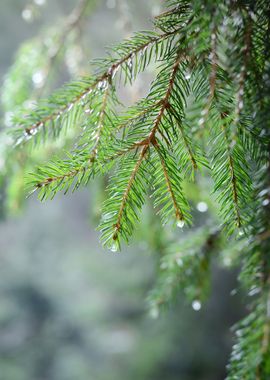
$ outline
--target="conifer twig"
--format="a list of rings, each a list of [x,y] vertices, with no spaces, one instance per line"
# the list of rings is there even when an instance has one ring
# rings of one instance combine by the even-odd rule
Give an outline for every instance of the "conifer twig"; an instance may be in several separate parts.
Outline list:
[[[118,70],[118,68],[133,58],[133,56],[144,50],[149,46],[160,41],[169,37],[177,33],[177,31],[171,31],[151,38],[146,42],[130,51],[130,52],[120,59],[114,63],[104,72],[96,78],[94,80],[90,85],[83,90],[80,94],[75,96],[75,97],[62,107],[54,111],[49,115],[43,118],[40,118],[38,122],[24,129],[27,136],[31,136],[35,134],[38,129],[46,124],[47,122],[52,121],[61,115],[66,112],[72,107],[83,99],[88,94],[100,84],[101,84],[113,77],[114,73]]]
[[[165,161],[164,160],[160,154],[157,143],[154,143],[154,146],[158,154],[162,167],[166,184],[168,189],[168,191],[172,200],[175,211],[175,216],[177,221],[181,221],[184,219],[184,215],[182,211],[180,206],[179,206],[174,193],[166,165]]]

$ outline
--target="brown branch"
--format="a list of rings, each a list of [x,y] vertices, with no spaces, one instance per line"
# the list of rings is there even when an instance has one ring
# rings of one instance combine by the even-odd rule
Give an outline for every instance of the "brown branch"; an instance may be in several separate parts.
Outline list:
[[[38,183],[37,184],[31,194],[36,191],[36,190],[49,185],[55,182],[65,180],[63,179],[74,178],[78,174],[84,170],[85,169],[81,167],[77,169],[75,169],[65,174],[60,176],[50,177],[46,178],[45,180]]]

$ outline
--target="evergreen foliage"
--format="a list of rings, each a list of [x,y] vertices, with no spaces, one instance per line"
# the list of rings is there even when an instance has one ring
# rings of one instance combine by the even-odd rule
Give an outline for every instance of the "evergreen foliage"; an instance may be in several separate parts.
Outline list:
[[[107,199],[104,204],[100,226],[101,242],[113,251],[119,250],[122,242],[128,242],[140,218],[140,212],[150,192],[155,209],[163,224],[173,223],[181,228],[192,223],[192,206],[184,187],[191,181],[198,183],[201,173],[212,176],[214,193],[219,205],[221,226],[213,231],[207,227],[194,232],[183,241],[168,246],[161,261],[161,273],[150,299],[156,315],[160,306],[171,301],[179,289],[184,290],[190,300],[198,306],[207,291],[209,283],[209,271],[213,254],[221,254],[232,245],[241,243],[242,250],[236,250],[236,261],[242,260],[241,281],[254,299],[250,306],[251,312],[237,327],[237,342],[234,346],[229,366],[228,379],[270,379],[270,277],[269,272],[270,224],[270,175],[269,144],[270,102],[270,4],[268,0],[229,0],[217,3],[211,0],[167,0],[167,10],[154,20],[154,31],[137,33],[109,51],[106,58],[94,62],[94,75],[85,76],[66,85],[38,103],[27,115],[16,114],[13,133],[16,153],[27,154],[29,146],[51,141],[73,130],[73,148],[37,168],[29,177],[28,185],[31,192],[37,191],[41,200],[51,198],[60,191],[75,190],[97,176],[110,174]],[[133,82],[150,64],[156,66],[156,76],[151,85],[148,95],[127,109],[118,100],[119,87]]]

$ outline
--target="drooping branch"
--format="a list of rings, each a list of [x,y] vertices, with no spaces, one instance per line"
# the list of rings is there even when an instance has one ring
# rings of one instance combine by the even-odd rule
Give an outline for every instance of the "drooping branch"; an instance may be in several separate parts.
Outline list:
[[[35,98],[38,99],[41,97],[51,72],[56,63],[58,58],[62,51],[67,39],[71,32],[81,27],[82,21],[86,15],[92,1],[90,0],[80,0],[77,6],[71,12],[61,30],[61,32],[55,45],[53,50],[52,48],[52,53],[49,55],[47,64],[44,73],[45,78],[43,85],[37,90],[35,94]]]

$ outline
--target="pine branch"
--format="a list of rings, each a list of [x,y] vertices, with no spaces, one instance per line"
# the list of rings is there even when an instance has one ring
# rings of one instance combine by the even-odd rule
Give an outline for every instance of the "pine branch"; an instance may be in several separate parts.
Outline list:
[[[150,312],[154,317],[158,316],[160,309],[172,304],[178,296],[179,292],[183,292],[190,303],[195,310],[200,310],[202,301],[207,297],[210,287],[208,274],[210,269],[210,265],[213,254],[218,248],[219,244],[219,231],[211,231],[206,228],[198,229],[193,235],[191,240],[189,237],[173,244],[168,244],[162,257],[156,285],[154,289],[149,295],[148,300],[150,308]]]
[[[164,48],[161,43],[174,37],[178,31],[174,31],[162,34],[150,33],[138,33],[131,39],[126,41],[114,50],[118,55],[122,50],[124,54],[117,58],[110,58],[105,62],[107,66],[103,68],[103,72],[94,77],[87,77],[83,78],[79,81],[68,84],[61,90],[56,91],[48,100],[41,101],[38,105],[26,118],[22,119],[16,118],[15,123],[19,126],[18,130],[14,132],[18,145],[36,135],[40,128],[44,130],[44,134],[48,133],[44,128],[50,124],[52,129],[62,129],[64,120],[68,118],[68,115],[72,109],[76,109],[77,118],[82,115],[84,108],[84,104],[91,99],[91,95],[93,91],[106,87],[108,82],[111,83],[118,70],[121,68],[125,72],[126,78],[130,75],[133,60],[140,54],[140,56],[136,62],[136,72],[132,70],[133,79],[138,72],[144,69],[151,59],[152,53],[152,49],[156,48],[156,60],[159,55],[164,54]],[[149,55],[146,54],[150,48]],[[22,129],[25,131],[22,136]]]

